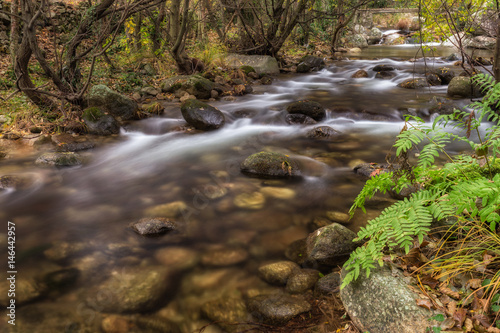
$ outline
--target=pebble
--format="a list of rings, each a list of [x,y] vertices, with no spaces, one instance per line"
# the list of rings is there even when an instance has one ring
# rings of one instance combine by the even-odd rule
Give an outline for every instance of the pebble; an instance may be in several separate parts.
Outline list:
[[[234,200],[234,203],[237,207],[247,209],[251,209],[255,210],[262,209],[264,206],[266,201],[265,197],[262,193],[258,192],[254,192],[252,193],[244,193],[236,196]]]

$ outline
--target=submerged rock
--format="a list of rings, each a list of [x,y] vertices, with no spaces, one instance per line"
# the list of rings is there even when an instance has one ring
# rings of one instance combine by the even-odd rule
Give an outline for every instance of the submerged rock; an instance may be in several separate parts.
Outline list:
[[[197,251],[192,250],[188,248],[182,247],[166,247],[168,248],[163,248],[156,251],[154,256],[158,262],[172,270],[177,271],[184,271],[192,268],[196,266],[200,260],[200,256]]]
[[[344,259],[359,245],[352,241],[356,238],[356,233],[337,223],[333,223],[321,228],[310,234],[307,238],[307,261],[312,264],[316,264],[322,266],[335,266],[341,264]]]
[[[377,65],[371,69],[375,72],[389,71],[393,71],[397,69],[393,66],[392,65],[380,64],[381,65]]]
[[[235,197],[234,202],[235,206],[246,209],[257,209],[255,210],[262,209],[264,206],[266,201],[265,197],[262,193],[258,192],[254,192],[252,193],[244,193],[240,194]]]
[[[224,116],[222,112],[216,108],[210,105],[197,100],[190,99],[185,101],[181,107],[182,116],[186,121],[187,123],[200,130],[214,130],[219,128],[223,126],[225,122]]]
[[[375,78],[378,79],[386,80],[390,80],[396,76],[396,73],[395,73],[391,71],[380,71],[375,74]]]
[[[286,291],[292,294],[300,294],[305,292],[308,290],[313,288],[320,277],[320,272],[316,270],[312,269],[303,269],[294,272],[288,279],[286,285]]]
[[[280,153],[270,152],[262,152],[251,155],[245,159],[240,168],[243,173],[259,177],[272,177],[283,178],[296,177],[301,175],[301,172],[297,163],[288,156]]]
[[[408,287],[403,275],[399,270],[389,268],[384,266],[371,269],[369,279],[362,270],[358,279],[352,282],[340,291],[341,300],[348,314],[355,324],[362,332],[379,333],[393,332],[408,333],[422,333],[427,332],[426,328],[436,323],[430,320],[434,312],[418,306],[416,300],[420,297]],[[344,269],[341,276],[345,276]]]
[[[154,310],[165,298],[165,294],[171,285],[171,274],[166,268],[159,266],[147,266],[143,267],[136,267],[122,268],[112,271],[109,278],[87,294],[87,300],[88,304],[103,312],[116,313],[144,312]]]
[[[30,302],[43,296],[47,293],[48,289],[46,284],[42,282],[37,281],[32,278],[23,278],[18,276],[14,281],[4,278],[0,283],[0,306],[5,307],[10,305],[10,300],[12,299],[9,295],[9,290],[15,289],[15,296],[16,306]],[[9,275],[5,276],[9,278]],[[13,282],[14,286],[11,286]]]
[[[357,71],[350,77],[353,78],[368,78],[369,76],[367,72],[365,70],[361,69]]]
[[[287,107],[287,112],[290,114],[303,114],[317,121],[323,120],[326,116],[326,111],[322,105],[315,101],[301,100],[303,101],[298,101],[290,103]]]
[[[337,137],[342,133],[328,126],[317,126],[319,127],[315,127],[310,130],[306,132],[306,137],[312,139],[328,139],[332,138]]]
[[[45,153],[40,156],[36,159],[35,164],[42,166],[47,166],[66,167],[77,166],[83,164],[83,160],[82,156],[76,153],[72,152],[48,152],[50,153]]]
[[[407,89],[415,89],[427,87],[429,86],[427,79],[423,78],[409,78],[411,79],[407,79],[397,85],[399,87]]]
[[[57,151],[74,152],[84,150],[91,149],[95,147],[95,143],[91,141],[84,137],[75,137],[69,134],[66,133],[62,134],[52,135],[52,141],[57,147]]]
[[[247,303],[249,312],[251,312],[252,316],[260,322],[270,325],[280,326],[285,325],[293,318],[303,313],[311,310],[311,306],[304,298],[297,296],[292,296],[285,294],[276,294],[270,295],[257,296],[249,299]]]
[[[138,221],[131,224],[130,226],[134,231],[140,235],[145,236],[159,236],[166,233],[176,230],[176,223],[166,218],[161,218],[155,217],[157,218],[143,218]]]
[[[303,114],[298,113],[296,114],[290,114],[286,115],[285,119],[288,124],[293,125],[312,125],[317,123],[315,120],[310,117]]]
[[[28,177],[24,176],[10,175],[3,175],[5,176],[0,176],[0,190],[11,189],[15,189],[17,190],[24,189],[28,188],[32,183],[33,185],[33,180]]]
[[[209,320],[216,323],[227,332],[239,332],[251,329],[251,325],[239,324],[236,323],[244,323],[250,321],[250,315],[247,310],[245,302],[241,299],[237,298],[224,298],[226,297],[207,302],[201,307],[202,315]]]
[[[206,266],[214,266],[219,267],[236,265],[245,262],[248,258],[248,253],[245,249],[237,247],[220,247],[222,248],[209,249],[202,255],[201,260],[202,264]]]

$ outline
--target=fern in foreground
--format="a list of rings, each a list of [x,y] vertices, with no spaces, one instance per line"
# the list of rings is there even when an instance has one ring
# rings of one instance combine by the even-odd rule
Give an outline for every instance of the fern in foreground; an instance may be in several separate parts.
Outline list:
[[[342,282],[341,289],[357,278],[363,270],[369,277],[371,269],[383,264],[382,258],[386,252],[403,251],[407,254],[412,248],[415,237],[420,245],[425,235],[431,230],[431,223],[453,216],[468,222],[475,221],[489,225],[490,231],[495,231],[500,222],[500,164],[497,159],[500,149],[500,117],[496,110],[500,109],[500,84],[493,81],[488,77],[481,74],[474,77],[475,82],[488,92],[482,101],[471,103],[472,112],[456,110],[454,114],[439,116],[430,127],[419,117],[409,117],[395,144],[396,156],[404,162],[400,165],[408,165],[408,153],[427,142],[418,153],[418,162],[416,167],[378,175],[368,180],[351,207],[350,214],[354,214],[355,209],[360,208],[365,212],[364,203],[378,192],[385,193],[390,190],[400,190],[405,186],[413,186],[423,189],[385,209],[377,218],[370,220],[365,228],[361,228],[355,241],[366,240],[365,244],[354,251],[344,266],[346,274]],[[452,141],[460,141],[468,143],[472,150],[472,155],[450,156],[445,147]],[[493,123],[482,138],[478,128],[485,119]],[[439,168],[435,166],[435,159],[443,153],[449,162]],[[456,129],[460,129],[464,132],[461,136],[444,130],[445,127],[451,125]],[[471,140],[470,136],[474,130],[477,134],[479,143]]]

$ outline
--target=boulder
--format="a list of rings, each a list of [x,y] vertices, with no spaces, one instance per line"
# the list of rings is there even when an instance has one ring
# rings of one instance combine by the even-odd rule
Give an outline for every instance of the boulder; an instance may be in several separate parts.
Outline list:
[[[305,55],[300,61],[300,63],[302,63],[306,65],[312,70],[320,70],[324,68],[325,67],[325,63],[323,58],[311,55]]]
[[[89,107],[99,107],[111,115],[124,120],[136,119],[138,115],[138,106],[136,102],[131,99],[112,90],[104,85],[97,85],[92,87],[87,97],[87,102]]]
[[[201,307],[201,311],[204,317],[205,317],[212,322],[216,322],[223,329],[228,332],[240,332],[252,329],[250,325],[240,324],[235,324],[249,322],[251,318],[247,311],[245,302],[241,299],[237,298],[230,298],[224,297],[206,303]]]
[[[311,67],[310,67],[306,64],[303,62],[302,62],[298,64],[296,70],[297,73],[307,73],[311,71]]]
[[[346,43],[349,47],[354,48],[360,48],[360,49],[368,47],[367,36],[364,34],[358,33],[360,34],[352,34],[347,36],[346,39]]]
[[[54,144],[56,144],[58,152],[59,151],[74,152],[84,150],[91,149],[95,147],[95,143],[89,140],[85,137],[76,137],[66,133],[61,134],[53,135],[51,139]]]
[[[312,139],[322,140],[329,139],[337,137],[342,133],[328,126],[317,126],[306,132],[306,137]]]
[[[379,71],[381,72],[376,72],[375,77],[376,78],[378,79],[389,80],[395,77],[396,75],[396,73],[392,71]]]
[[[207,99],[211,98],[211,91],[215,88],[216,84],[200,75],[197,74],[193,75],[182,75],[173,77],[166,80],[162,82],[161,87],[163,92],[173,93],[179,91],[184,91],[193,96],[200,99]]]
[[[216,108],[210,105],[197,100],[189,99],[182,104],[181,109],[182,115],[186,122],[191,125],[197,129],[204,130],[214,130],[219,128],[223,126],[225,122],[224,116],[222,112]]]
[[[105,114],[103,110],[99,107],[91,107],[84,110],[82,117],[83,121],[87,128],[87,130],[90,134],[106,136],[107,135],[118,134],[120,131],[120,127],[117,120],[112,116],[108,114]]]
[[[423,78],[409,78],[411,79],[407,79],[397,85],[399,87],[407,89],[415,89],[427,87],[429,86],[427,79]]]
[[[112,271],[110,277],[95,288],[90,290],[87,295],[88,304],[93,306],[101,312],[120,313],[141,312],[145,312],[153,310],[165,299],[165,295],[172,282],[172,276],[166,268],[161,266],[143,266],[139,267],[120,267],[119,269]]]
[[[475,36],[470,42],[470,43],[466,46],[470,48],[481,49],[492,49],[495,47],[496,43],[496,38],[492,37],[484,36]]]
[[[307,258],[308,262],[314,265],[327,266],[335,266],[341,264],[347,257],[359,245],[353,241],[356,237],[356,233],[337,223],[333,223],[315,231],[308,236],[306,241],[307,251]]]
[[[280,326],[286,325],[291,319],[303,313],[311,310],[311,306],[304,298],[297,296],[292,296],[285,294],[275,294],[271,295],[263,295],[250,298],[247,303],[247,307],[253,317],[259,321],[269,325]]]
[[[416,300],[420,297],[408,287],[403,275],[399,270],[385,267],[372,269],[368,279],[363,270],[358,278],[340,291],[340,296],[344,306],[352,321],[362,332],[379,333],[395,332],[402,333],[422,333],[427,332],[426,328],[436,324],[429,320],[435,313],[417,305]],[[344,270],[341,277],[345,276]]]
[[[258,272],[262,279],[271,284],[278,285],[285,285],[291,275],[295,272],[300,270],[300,267],[295,262],[289,261],[282,261],[264,265],[263,265],[258,268]]]
[[[474,97],[472,98],[484,96],[483,95],[478,87],[472,85],[470,77],[462,76],[455,76],[450,82],[448,86],[447,95],[450,97],[469,98]]]
[[[249,75],[251,73],[256,73],[255,69],[251,66],[245,65],[246,66],[241,66],[239,69],[244,73],[246,74],[244,75]]]
[[[145,236],[159,236],[172,231],[176,230],[176,223],[166,218],[162,218],[156,217],[158,218],[143,218],[136,222],[133,222],[130,226],[134,231],[140,235]]]
[[[317,123],[315,120],[310,117],[303,114],[298,113],[296,114],[287,114],[285,118],[285,120],[288,124],[293,125],[312,125]]]
[[[279,68],[278,63],[276,59],[270,56],[260,55],[246,55],[234,54],[230,54],[226,57],[225,61],[228,66],[235,69],[239,68],[242,66],[249,66],[253,67],[256,72],[260,75],[265,74],[279,74]]]
[[[280,153],[270,152],[261,152],[249,156],[245,159],[240,168],[243,173],[254,176],[261,177],[274,178],[272,177],[283,178],[298,177],[302,174],[297,163],[286,155]]]
[[[303,114],[317,121],[319,121],[326,117],[326,111],[324,107],[320,104],[318,102],[305,100],[293,102],[288,105],[286,109],[289,114]]]
[[[441,80],[441,82],[444,86],[445,85],[449,84],[451,80],[455,77],[455,74],[453,70],[447,67],[441,67],[436,70],[432,72],[437,75],[438,75]]]
[[[361,69],[357,71],[350,77],[353,78],[368,78],[369,76],[367,72],[365,70]]]
[[[78,154],[74,152],[47,152],[49,153],[44,153],[36,159],[35,164],[42,166],[68,167],[81,165],[83,162],[83,158]]]
[[[389,71],[393,71],[397,69],[393,66],[392,65],[380,64],[381,65],[377,65],[371,69],[375,72]]]
[[[441,78],[437,74],[433,73],[430,73],[426,74],[426,79],[429,85],[434,86],[438,86],[442,84]]]

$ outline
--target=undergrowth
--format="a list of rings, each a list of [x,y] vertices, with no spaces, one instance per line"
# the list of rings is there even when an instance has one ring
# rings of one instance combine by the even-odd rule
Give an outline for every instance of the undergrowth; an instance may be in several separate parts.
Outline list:
[[[457,110],[451,115],[440,115],[430,126],[417,117],[408,117],[395,143],[396,159],[390,172],[377,175],[368,180],[351,207],[351,216],[358,207],[365,211],[364,205],[366,200],[372,198],[375,193],[393,191],[399,192],[405,187],[420,189],[406,198],[385,209],[378,217],[368,222],[367,226],[360,230],[355,241],[365,240],[364,245],[356,249],[344,265],[346,274],[342,282],[341,288],[357,279],[362,271],[368,276],[377,265],[383,266],[383,259],[386,254],[403,253],[407,255],[416,243],[422,244],[424,237],[431,231],[434,222],[440,221],[448,223],[447,239],[452,240],[460,239],[463,245],[457,252],[455,257],[447,255],[445,260],[437,254],[432,264],[439,270],[452,262],[455,268],[454,272],[463,270],[471,264],[466,260],[460,264],[464,254],[463,249],[475,249],[475,254],[467,253],[465,257],[474,257],[477,251],[486,251],[485,248],[500,247],[500,238],[495,235],[500,222],[500,162],[498,158],[500,150],[500,116],[498,112],[500,105],[500,84],[495,82],[491,77],[479,74],[472,79],[487,92],[485,98],[470,105],[470,112]],[[470,153],[453,156],[446,149],[453,140],[467,143],[471,149]],[[469,237],[472,229],[476,238],[479,233],[487,240],[481,247]],[[409,152],[418,151],[418,160],[416,166],[409,165],[408,160]],[[441,155],[446,156],[448,162],[442,166],[435,166],[435,159]],[[490,300],[500,285],[500,279],[495,272],[495,287],[491,293]],[[491,125],[482,133],[479,127],[487,120]],[[476,134],[477,140],[470,139],[472,132]],[[458,128],[461,134],[455,133]]]

